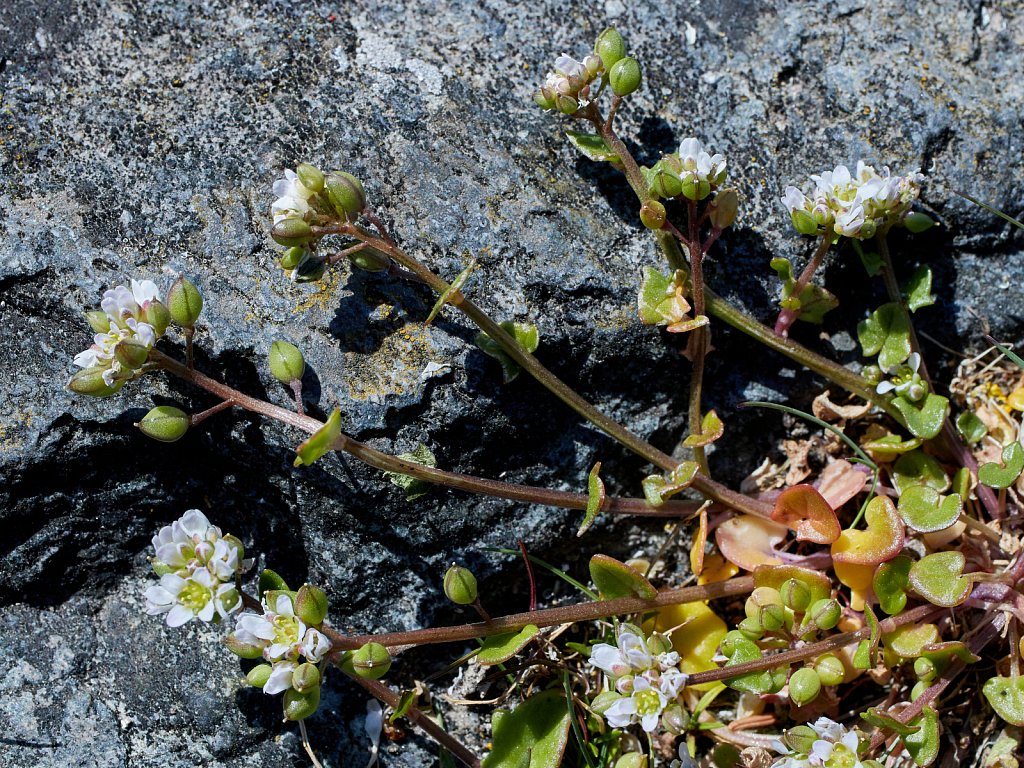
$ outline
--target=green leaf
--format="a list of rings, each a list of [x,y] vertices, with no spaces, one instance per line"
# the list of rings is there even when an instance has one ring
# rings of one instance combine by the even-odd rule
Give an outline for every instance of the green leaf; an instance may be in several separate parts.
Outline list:
[[[907,488],[899,497],[898,510],[906,525],[919,532],[926,533],[944,530],[956,523],[962,512],[963,506],[961,497],[956,493],[944,496],[931,487],[918,485]]]
[[[642,482],[643,491],[646,499],[651,506],[657,507],[662,505],[666,499],[686,488],[693,482],[699,469],[697,463],[693,461],[684,461],[666,475],[652,475],[645,478]]]
[[[913,659],[918,657],[922,654],[923,648],[936,642],[939,636],[938,629],[935,624],[928,623],[917,625],[904,625],[887,634],[884,639],[885,645],[891,652],[904,659]]]
[[[879,273],[884,261],[876,251],[865,251],[859,241],[855,240],[851,240],[850,242],[858,256],[868,276],[873,277]]]
[[[947,398],[929,392],[922,401],[915,403],[902,396],[894,398],[892,403],[902,417],[908,429],[914,436],[926,439],[931,439],[938,435],[941,430],[949,411],[949,402]]]
[[[730,688],[742,692],[760,694],[768,692],[772,687],[772,676],[770,670],[762,670],[744,674],[724,681]],[[735,666],[743,663],[760,659],[762,655],[759,647],[753,642],[747,639],[737,638],[730,649],[732,652],[725,667]]]
[[[797,285],[797,281],[793,274],[791,264],[787,258],[777,257],[771,260],[770,265],[783,283],[780,295],[780,303],[784,308],[798,310],[800,320],[816,324],[822,323],[825,314],[839,305],[838,299],[826,289],[812,283],[804,287],[798,297],[793,295]]]
[[[572,145],[576,147],[588,159],[599,162],[619,162],[619,157],[607,144],[603,138],[594,134],[572,131],[567,131],[566,135]]]
[[[293,466],[310,465],[327,453],[332,450],[335,443],[341,435],[341,418],[340,409],[336,408],[322,427],[298,446],[296,450],[297,455]]]
[[[930,455],[920,450],[915,450],[901,456],[896,462],[892,470],[892,480],[897,491],[901,494],[911,487],[916,486],[925,486],[940,492],[947,490],[950,486],[950,481],[940,463]]]
[[[557,768],[561,763],[568,741],[571,724],[565,698],[561,691],[552,689],[529,698],[511,712],[499,710],[494,713],[492,721],[492,749],[482,762],[482,768]]]
[[[485,333],[479,332],[474,339],[476,345],[486,354],[498,360],[502,364],[504,382],[509,383],[517,377],[521,369],[518,363],[513,360],[499,343]],[[505,321],[500,324],[503,330],[514,338],[517,344],[526,352],[531,354],[539,347],[539,332],[535,325],[510,321]]]
[[[427,494],[431,488],[431,484],[415,477],[396,472],[385,471],[384,473],[393,484],[401,488],[405,493],[406,501],[411,502]],[[430,467],[437,467],[436,458],[427,446],[421,443],[410,453],[399,454],[396,458]]]
[[[911,726],[903,723],[891,715],[877,707],[872,707],[860,715],[863,720],[876,727],[890,731],[901,736],[907,736],[920,730],[920,726]]]
[[[988,433],[988,429],[982,420],[973,412],[966,411],[958,415],[956,422],[956,426],[958,431],[964,440],[971,444],[976,443],[983,439]]]
[[[1003,489],[1007,488],[1014,483],[1024,469],[1024,446],[1015,441],[1004,447],[1002,454],[1002,465],[992,462],[985,463],[979,467],[978,474],[979,482],[992,488]]]
[[[861,448],[873,454],[878,461],[885,462],[894,460],[897,456],[908,452],[920,447],[923,443],[922,438],[913,438],[906,440],[895,434],[888,434],[863,444]]]
[[[852,665],[855,669],[866,670],[872,668],[871,655],[871,643],[867,640],[861,640],[858,644],[853,656]]]
[[[930,306],[935,303],[935,296],[931,294],[932,284],[932,272],[929,267],[922,265],[915,270],[906,287],[907,305],[911,312],[916,312],[919,308]]]
[[[470,276],[477,266],[477,260],[473,258],[466,267],[445,290],[439,297],[432,308],[425,321],[424,325],[430,325],[444,306],[452,300],[465,284]]]
[[[603,599],[614,599],[624,597],[638,597],[646,599],[654,599],[657,595],[657,591],[650,583],[643,574],[628,565],[603,554],[597,554],[590,559],[589,569],[592,580],[597,587]]]
[[[954,607],[964,602],[970,594],[973,584],[972,580],[962,575],[966,560],[964,554],[959,551],[945,551],[931,554],[926,556],[912,566],[909,573],[909,582],[914,591],[933,604],[942,607]]]
[[[703,314],[691,319],[688,314],[692,308],[686,298],[688,283],[686,273],[679,269],[669,276],[664,275],[651,267],[645,267],[643,280],[638,296],[638,313],[643,323],[649,325],[665,326],[670,332],[687,332],[708,324],[708,318]]]
[[[577,532],[577,537],[582,537],[587,530],[592,526],[605,501],[605,486],[599,475],[601,467],[601,462],[597,462],[589,473],[588,480],[588,501],[584,519]]]
[[[1011,725],[1024,726],[1024,677],[994,677],[986,681],[983,686],[983,693],[991,706],[1001,718]]]
[[[894,615],[900,613],[907,603],[906,590],[909,583],[909,572],[914,560],[905,555],[900,555],[890,561],[881,564],[874,573],[872,586],[881,608],[887,615]]]
[[[480,651],[475,657],[477,663],[485,666],[499,664],[507,661],[524,649],[539,632],[538,626],[530,624],[518,632],[490,636],[484,639]]]
[[[870,357],[878,354],[878,365],[884,370],[892,369],[907,359],[911,353],[910,330],[905,316],[900,306],[894,302],[883,305],[858,325],[858,337],[865,356]]]
[[[417,692],[412,689],[402,691],[399,701],[393,712],[389,717],[389,722],[393,723],[399,718],[405,716],[410,709],[415,703],[418,696]]]
[[[939,752],[939,722],[937,713],[933,708],[926,706],[919,716],[910,721],[910,725],[921,730],[903,737],[904,744],[917,766],[928,766],[937,759]]]
[[[712,409],[702,418],[701,430],[701,434],[692,434],[686,438],[683,442],[684,447],[692,448],[697,447],[704,447],[711,444],[721,437],[724,432],[724,424],[717,415],[716,411]]]
[[[946,641],[928,644],[922,648],[921,655],[935,663],[936,667],[944,669],[954,657],[966,664],[974,664],[981,660],[979,656],[975,655],[963,641]]]

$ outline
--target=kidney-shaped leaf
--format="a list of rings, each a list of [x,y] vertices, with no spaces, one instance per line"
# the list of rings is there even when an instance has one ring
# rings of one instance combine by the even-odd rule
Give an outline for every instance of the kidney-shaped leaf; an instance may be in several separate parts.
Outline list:
[[[978,469],[978,479],[982,484],[999,489],[1007,488],[1014,483],[1024,469],[1024,447],[1018,442],[1013,442],[1004,448],[1002,454],[1002,465],[992,462],[984,464]]]
[[[625,597],[638,597],[648,599],[652,599],[657,596],[657,591],[641,573],[627,564],[605,555],[597,554],[592,557],[589,566],[591,578],[604,599],[615,599]]]
[[[907,750],[911,755],[916,765],[921,766],[928,766],[937,759],[939,752],[939,741],[940,727],[937,713],[933,708],[926,706],[919,716],[910,721],[910,725],[921,728],[914,733],[903,737],[904,744]]]
[[[648,503],[655,507],[661,506],[667,498],[686,488],[693,482],[699,469],[698,464],[694,461],[684,461],[665,475],[652,475],[645,478],[642,482],[643,492]]]
[[[922,655],[923,648],[936,642],[939,638],[939,631],[935,624],[928,623],[917,625],[904,625],[887,634],[883,638],[883,645],[900,657],[906,659],[916,658]]]
[[[833,561],[857,564],[876,564],[890,560],[899,554],[903,547],[905,538],[904,524],[891,500],[880,495],[870,501],[865,512],[867,530],[845,529],[832,545],[831,549]]]
[[[511,712],[495,711],[492,721],[492,749],[482,762],[483,768],[557,768],[561,763],[567,744],[571,724],[565,696],[558,690],[548,690],[528,699]]]
[[[874,573],[872,585],[880,606],[886,614],[894,615],[902,611],[907,601],[906,592],[909,582],[909,572],[913,562],[911,558],[904,555],[900,555],[893,559],[879,565]]]
[[[892,402],[893,406],[897,409],[910,432],[916,437],[924,439],[931,439],[938,435],[949,413],[949,403],[948,398],[929,392],[923,400],[916,402],[911,401],[902,396],[895,397]]]
[[[893,482],[897,490],[901,494],[911,487],[918,486],[926,486],[940,492],[947,490],[950,486],[950,479],[936,459],[920,450],[915,450],[901,456],[896,462],[892,470]]]
[[[915,531],[926,533],[944,530],[954,524],[960,517],[963,505],[960,495],[956,493],[944,496],[929,486],[911,486],[901,494],[898,504],[898,510],[905,523]]]
[[[923,558],[912,566],[909,573],[909,582],[914,591],[933,604],[942,607],[951,607],[961,604],[969,595],[972,589],[973,582],[962,575],[966,560],[964,554],[958,551],[947,551],[930,554]]]
[[[911,355],[910,329],[903,311],[897,303],[888,303],[880,307],[867,318],[858,325],[857,332],[865,356],[870,357],[878,354],[878,364],[884,371],[899,365]]]
[[[753,570],[761,565],[777,565],[783,562],[774,548],[785,539],[787,532],[787,527],[766,519],[749,515],[741,515],[728,520],[717,528],[715,534],[716,543],[723,556],[732,563],[746,570]]]
[[[722,436],[724,432],[724,424],[718,416],[716,412],[712,409],[702,418],[701,430],[700,434],[690,434],[683,442],[684,447],[703,447],[712,443]]]
[[[1024,726],[1024,677],[993,677],[985,682],[983,686],[983,692],[992,707],[1000,717],[1008,723],[1017,726]]]
[[[818,490],[808,484],[800,484],[784,489],[776,500],[772,515],[773,520],[790,528],[796,532],[798,540],[806,540],[819,544],[831,544],[840,536],[841,528],[838,519],[832,508]]]
[[[484,639],[480,652],[476,656],[477,663],[484,665],[493,665],[507,661],[525,648],[539,631],[537,626],[532,624],[524,627],[522,631],[491,636]]]

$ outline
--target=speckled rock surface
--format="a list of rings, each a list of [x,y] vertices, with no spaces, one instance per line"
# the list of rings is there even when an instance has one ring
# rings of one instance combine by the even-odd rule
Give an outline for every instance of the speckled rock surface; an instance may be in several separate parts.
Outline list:
[[[353,171],[401,242],[448,278],[480,254],[470,293],[498,317],[536,321],[542,333],[541,359],[630,428],[670,450],[682,431],[687,372],[677,343],[639,325],[632,310],[639,271],[658,257],[620,177],[575,156],[561,138],[563,122],[532,107],[528,94],[559,51],[580,55],[605,23],[617,24],[645,66],[646,84],[621,114],[620,130],[648,163],[693,132],[726,154],[744,202],[740,220],[709,263],[711,284],[766,320],[776,293],[766,263],[773,254],[802,258],[806,246],[787,229],[777,197],[784,184],[857,157],[929,174],[923,200],[946,227],[895,247],[906,264],[933,262],[941,304],[921,314],[933,335],[956,346],[970,344],[985,316],[996,333],[1019,339],[1024,295],[1020,234],[952,194],[965,190],[1019,217],[1024,203],[1022,46],[1024,13],[1014,2],[836,2],[604,3],[574,10],[554,3],[92,2],[12,0],[0,6],[0,317],[7,331],[0,349],[0,515],[4,532],[0,552],[0,766],[286,766],[307,764],[293,728],[281,725],[275,703],[239,685],[240,669],[220,646],[217,627],[171,632],[141,611],[149,536],[189,507],[200,507],[293,581],[316,580],[331,594],[336,625],[359,631],[408,628],[455,618],[437,597],[444,564],[458,557],[490,579],[497,609],[522,610],[519,569],[479,548],[524,542],[582,574],[586,557],[571,539],[573,517],[559,511],[437,492],[413,507],[375,471],[336,457],[297,472],[290,461],[298,435],[241,414],[223,415],[171,447],[149,443],[130,425],[155,403],[180,402],[198,410],[214,402],[179,384],[153,376],[105,402],[73,398],[63,387],[89,335],[78,314],[107,288],[134,275],[168,283],[177,271],[191,275],[207,296],[199,365],[248,391],[286,403],[287,393],[264,372],[263,355],[276,337],[298,343],[312,366],[306,388],[320,415],[340,405],[349,431],[385,450],[403,451],[425,441],[444,467],[558,488],[581,488],[592,461],[601,458],[611,489],[636,493],[642,467],[526,379],[503,388],[495,364],[473,348],[471,327],[451,310],[429,329],[421,324],[433,298],[415,287],[343,269],[319,286],[291,285],[277,270],[265,220],[274,178],[301,159]],[[735,415],[735,402],[811,391],[813,378],[723,330],[710,369],[709,398],[733,429],[714,459],[717,473],[736,482],[770,450],[777,419]],[[327,766],[364,765],[363,694],[334,681],[310,733]],[[845,252],[824,273],[840,294],[881,296]],[[434,765],[432,746],[412,736],[386,750],[387,766]],[[853,360],[848,336],[860,308],[829,318],[827,353]],[[618,524],[609,553],[629,555],[656,526]],[[474,746],[487,740],[486,727],[448,707],[445,714]],[[398,683],[440,668],[440,656],[395,667]],[[818,329],[802,329],[799,338],[818,345]]]

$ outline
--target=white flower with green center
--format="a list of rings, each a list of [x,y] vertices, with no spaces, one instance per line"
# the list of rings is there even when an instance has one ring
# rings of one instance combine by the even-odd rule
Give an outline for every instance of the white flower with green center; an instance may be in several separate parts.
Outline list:
[[[724,156],[718,153],[711,155],[697,138],[690,137],[683,140],[680,145],[678,154],[683,166],[683,173],[680,178],[691,177],[696,183],[705,182],[711,186],[723,184],[726,177],[726,160]]]
[[[332,648],[330,640],[320,631],[312,627],[307,627],[295,613],[292,600],[288,595],[278,594],[272,608],[264,604],[264,615],[246,614],[239,616],[234,636],[241,643],[263,648],[263,656],[267,661],[274,662],[286,660],[295,661],[301,656],[314,663],[319,662]]]
[[[793,731],[804,729],[807,733],[800,739],[806,739],[803,753],[788,749],[780,743],[774,749],[784,754],[769,768],[865,768],[859,756],[860,741],[856,733],[847,729],[842,725],[823,716],[810,726],[801,726]],[[805,744],[810,741],[809,748]]]
[[[128,378],[132,372],[116,356],[116,346],[126,341],[151,349],[161,334],[146,319],[151,303],[159,302],[159,292],[154,282],[148,280],[140,281],[131,280],[131,289],[124,286],[118,286],[105,292],[101,301],[101,311],[107,315],[104,320],[100,314],[99,328],[94,324],[95,333],[92,346],[75,356],[73,363],[83,369],[103,367],[102,379],[107,386],[113,386],[116,381]]]
[[[221,582],[206,569],[200,569],[186,578],[174,573],[166,573],[161,577],[159,585],[148,588],[145,593],[146,610],[149,615],[166,615],[166,623],[172,627],[180,626],[195,618],[205,622],[213,621],[216,616],[224,618],[241,608],[241,599],[233,584]]]
[[[294,218],[303,219],[307,213],[313,211],[309,201],[316,193],[304,186],[295,171],[286,168],[284,178],[274,181],[273,192],[277,197],[271,207],[274,225],[285,219]]]
[[[650,733],[657,729],[663,711],[669,702],[669,698],[644,677],[638,676],[633,679],[633,689],[630,695],[617,700],[605,710],[604,716],[611,728],[623,728],[639,722],[644,731]]]

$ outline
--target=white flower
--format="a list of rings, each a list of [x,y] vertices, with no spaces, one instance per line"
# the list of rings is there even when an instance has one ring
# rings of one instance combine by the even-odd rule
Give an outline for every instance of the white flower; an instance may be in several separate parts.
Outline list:
[[[589,663],[603,671],[613,679],[649,670],[656,665],[655,658],[648,649],[646,639],[628,631],[621,631],[618,636],[616,646],[600,643],[593,646]],[[678,663],[678,655],[675,654],[677,660],[673,663]]]
[[[161,335],[146,319],[151,304],[160,300],[158,288],[151,280],[140,281],[132,280],[130,289],[124,286],[118,286],[104,292],[100,305],[101,309],[107,316],[103,323],[109,327],[96,331],[92,346],[75,356],[73,363],[82,368],[105,367],[102,377],[107,386],[113,386],[116,381],[128,378],[130,374],[115,356],[115,348],[123,341],[129,340],[150,349]]]
[[[877,383],[876,392],[882,395],[892,392],[906,397],[912,401],[919,401],[927,392],[927,384],[919,373],[922,358],[918,352],[912,352],[903,364],[895,366],[887,371],[891,378]]]
[[[669,703],[668,697],[643,677],[635,677],[631,694],[616,701],[605,711],[604,716],[610,726],[614,728],[623,728],[639,721],[644,731],[649,733],[654,731],[658,726],[662,712]]]
[[[855,204],[839,213],[835,218],[834,228],[837,233],[849,237],[857,237],[860,233],[865,223],[865,212],[863,207],[859,204]]]
[[[167,614],[166,623],[172,627],[180,626],[195,618],[205,622],[211,621],[217,616],[223,618],[240,609],[241,600],[233,584],[222,583],[207,570],[201,569],[186,578],[174,573],[166,573],[161,577],[159,585],[148,588],[144,594],[146,601],[146,610],[149,615]]]
[[[284,178],[274,181],[273,192],[277,197],[271,207],[274,225],[287,218],[302,218],[313,209],[308,201],[317,193],[303,185],[294,170],[286,169]]]
[[[273,665],[273,669],[266,682],[263,688],[263,692],[269,695],[275,695],[283,692],[292,687],[293,674],[298,665],[295,661],[279,661]]]
[[[828,718],[822,717],[809,727],[818,738],[812,742],[810,751],[806,753],[799,753],[789,750],[779,742],[774,749],[784,755],[772,764],[771,768],[863,768],[863,764],[858,757],[859,739],[856,733],[848,730],[840,724]]]
[[[717,153],[713,155],[706,151],[700,141],[693,136],[682,140],[678,153],[684,169],[684,176],[692,176],[697,183],[703,181],[713,185],[724,183],[726,172],[726,161],[723,155]]]
[[[292,599],[287,595],[279,594],[273,607],[264,605],[264,615],[244,614],[238,618],[234,635],[240,643],[263,648],[263,657],[270,662],[286,660],[295,661],[302,655],[310,662],[317,663],[333,648],[328,637],[315,628],[307,627],[295,613]]]

